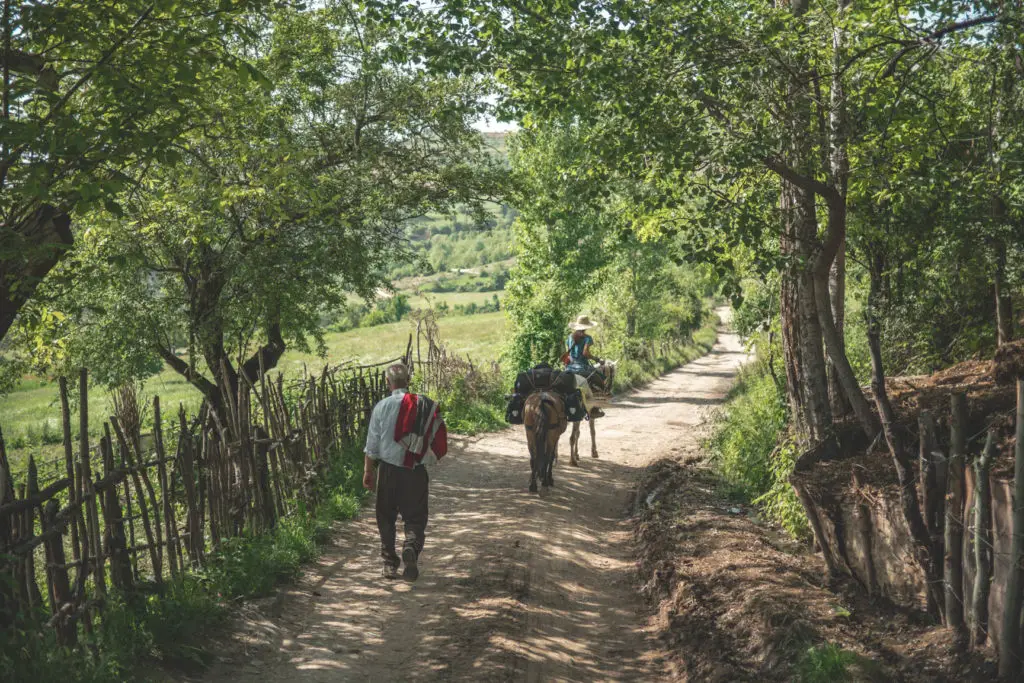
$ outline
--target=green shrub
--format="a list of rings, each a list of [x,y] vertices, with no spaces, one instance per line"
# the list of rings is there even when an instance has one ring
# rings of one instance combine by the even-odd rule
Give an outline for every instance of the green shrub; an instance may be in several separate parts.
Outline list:
[[[505,404],[502,372],[497,367],[489,370],[480,370],[470,377],[464,376],[453,378],[448,387],[437,390],[433,398],[440,404],[449,432],[468,435],[499,430],[507,426],[504,417]]]
[[[716,418],[713,433],[707,444],[714,466],[729,487],[732,494],[759,505],[767,518],[781,525],[794,537],[805,538],[809,532],[806,516],[788,480],[795,462],[796,450],[791,442],[780,443],[787,426],[787,410],[783,391],[776,385],[763,359],[741,370],[739,380],[730,393],[730,398]]]
[[[0,641],[0,681],[58,681],[73,683],[110,683],[127,680],[144,680],[142,673],[147,663],[156,662],[179,669],[191,670],[201,668],[209,663],[210,656],[203,648],[202,637],[223,620],[227,611],[197,576],[187,575],[148,592],[141,589],[130,597],[111,592],[105,603],[101,627],[96,630],[95,640],[86,640],[81,644],[97,653],[95,657],[84,656],[82,652],[59,647],[55,640],[53,629],[40,622],[32,621],[23,625],[24,631],[8,630]]]
[[[852,680],[850,668],[858,659],[855,653],[847,651],[832,643],[809,648],[801,658],[796,667],[797,679],[801,683],[839,683]]]
[[[777,449],[769,460],[768,467],[771,484],[769,490],[752,501],[761,507],[768,518],[778,523],[794,538],[803,539],[809,538],[811,533],[807,517],[802,505],[789,481],[798,455],[795,444],[788,440]]]
[[[713,460],[719,472],[731,487],[751,498],[762,495],[768,491],[772,483],[769,459],[785,426],[786,412],[782,397],[770,376],[757,364],[743,370],[729,400],[718,416],[715,430],[709,444]]]

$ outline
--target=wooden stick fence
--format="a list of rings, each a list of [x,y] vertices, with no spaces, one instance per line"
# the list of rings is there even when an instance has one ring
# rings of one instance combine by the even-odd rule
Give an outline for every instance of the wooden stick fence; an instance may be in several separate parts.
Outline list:
[[[180,406],[175,419],[167,419],[158,396],[153,398],[153,433],[142,435],[139,405],[132,392],[115,397],[116,414],[104,422],[100,439],[89,440],[88,375],[83,368],[78,379],[78,443],[74,442],[68,380],[59,378],[63,434],[63,462],[58,477],[41,484],[36,461],[30,457],[23,481],[16,481],[0,432],[0,629],[43,615],[62,645],[75,646],[81,631],[90,632],[102,621],[102,605],[111,589],[127,594],[143,583],[159,584],[191,568],[202,567],[226,538],[266,531],[299,505],[310,511],[317,505],[318,482],[327,468],[332,448],[357,441],[367,424],[373,405],[387,394],[385,367],[398,360],[412,364],[412,338],[403,357],[375,365],[327,367],[318,375],[287,382],[281,377],[241,378],[237,388],[222,387],[223,404],[216,410],[204,405],[197,419],[191,419]]]

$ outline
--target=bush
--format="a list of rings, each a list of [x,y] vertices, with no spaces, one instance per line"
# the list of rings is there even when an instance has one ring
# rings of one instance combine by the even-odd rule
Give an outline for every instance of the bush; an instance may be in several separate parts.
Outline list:
[[[784,393],[774,382],[763,359],[741,370],[739,381],[730,393],[730,398],[715,419],[713,434],[707,444],[714,466],[731,490],[732,494],[760,505],[767,518],[782,525],[793,537],[804,538],[810,533],[804,512],[788,480],[795,462],[796,452],[792,443],[779,443],[786,430],[787,412]]]
[[[832,643],[810,648],[804,654],[797,665],[797,678],[800,683],[839,683],[852,680],[852,675],[849,669],[859,660],[854,653],[847,651]]]
[[[664,355],[650,356],[640,355],[636,358],[631,358],[617,362],[616,368],[615,391],[628,390],[642,385],[701,356],[710,351],[717,337],[718,318],[710,314],[705,320],[704,325],[694,333],[687,343],[677,343],[671,346]]]
[[[442,407],[444,418],[449,430],[454,433],[469,435],[499,430],[506,426],[504,413],[505,403],[500,372],[495,372],[483,381],[464,378],[456,379],[448,389],[439,390],[434,397]]]

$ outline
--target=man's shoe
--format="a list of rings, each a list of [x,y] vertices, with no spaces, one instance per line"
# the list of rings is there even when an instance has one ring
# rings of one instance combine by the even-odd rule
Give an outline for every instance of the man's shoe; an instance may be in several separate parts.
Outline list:
[[[417,554],[413,547],[407,547],[403,551],[402,558],[404,564],[403,579],[410,581],[415,581],[418,577]]]
[[[386,560],[383,564],[382,574],[385,579],[394,580],[398,578],[398,565]]]

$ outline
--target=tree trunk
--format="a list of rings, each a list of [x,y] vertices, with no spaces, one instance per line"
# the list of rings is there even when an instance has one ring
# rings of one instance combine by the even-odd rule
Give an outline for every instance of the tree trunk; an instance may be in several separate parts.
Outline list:
[[[951,435],[947,479],[945,491],[944,557],[945,611],[946,624],[954,630],[956,646],[961,647],[967,642],[964,617],[963,567],[964,475],[966,456],[966,428],[967,415],[966,394],[954,393],[951,398]]]
[[[1022,603],[1024,603],[1024,555],[1024,380],[1017,379],[1017,404],[1016,419],[1014,489],[1012,497],[1012,525],[1011,550],[1009,560],[1010,569],[1006,587],[998,671],[1001,678],[1008,681],[1017,681],[1021,670],[1021,653],[1020,640]]]
[[[987,638],[989,610],[988,606],[993,568],[991,525],[991,490],[989,476],[990,465],[995,452],[996,430],[990,427],[982,457],[975,464],[975,498],[973,546],[975,573],[970,614],[970,648],[976,649],[984,644]]]
[[[881,287],[880,260],[876,257],[872,262],[868,308],[868,338],[872,367],[872,388],[886,442],[895,465],[900,491],[901,508],[915,547],[915,556],[925,573],[928,590],[935,593],[928,598],[937,605],[945,602],[942,594],[940,564],[934,561],[930,548],[929,533],[920,509],[912,458],[899,429],[892,405],[887,395],[881,349],[881,333],[877,318],[878,299]]]
[[[1013,340],[1014,336],[1013,313],[1012,299],[1005,279],[1006,275],[1006,248],[1004,242],[1000,241],[997,244],[997,265],[994,278],[994,286],[996,309],[997,333],[997,345],[1001,346]],[[1001,200],[997,199],[998,204],[1002,204]]]
[[[286,350],[286,344],[282,335],[280,310],[271,310],[265,329],[267,341],[237,369],[231,360],[225,340],[225,327],[221,312],[221,298],[226,284],[220,273],[219,255],[208,250],[197,258],[198,276],[183,276],[183,285],[189,294],[189,325],[190,337],[199,340],[200,351],[212,377],[205,377],[190,364],[174,355],[161,339],[156,339],[156,348],[165,361],[203,394],[206,401],[222,419],[226,417],[225,395],[237,398],[241,375],[245,376],[251,384],[257,382],[262,374],[275,367]]]
[[[44,205],[22,220],[12,225],[0,225],[0,236],[4,245],[0,249],[0,340],[4,337],[21,309],[34,293],[41,280],[50,272],[73,242],[69,216],[50,205]]]
[[[930,541],[929,548],[929,564],[936,568],[936,574],[941,568],[943,545],[944,519],[943,497],[945,490],[945,456],[936,451],[935,428],[930,411],[922,410],[918,417],[919,445],[919,477],[922,507]],[[941,596],[941,590],[927,590],[927,612],[937,619],[941,619],[943,614],[943,605],[938,602]]]
[[[781,200],[783,227],[781,246],[787,265],[781,276],[781,293],[780,312],[784,359],[787,378],[787,392],[796,430],[801,437],[814,444],[826,438],[832,423],[828,395],[827,374],[822,344],[822,332],[817,311],[813,274],[810,267],[811,258],[810,247],[816,240],[817,227],[813,195],[783,180]]]
[[[822,335],[815,304],[813,269],[813,251],[818,242],[814,193],[781,173],[780,196],[781,226],[780,251],[785,263],[781,278],[780,314],[784,362],[786,367],[787,391],[794,428],[798,437],[805,445],[819,443],[827,438],[832,422],[828,396],[827,372],[822,346]],[[780,151],[784,164],[802,174],[814,163],[811,142],[811,102],[806,75],[811,67],[805,62],[796,66],[788,86],[787,97],[780,122],[783,132],[783,145]],[[805,15],[808,9],[808,0],[778,0],[779,7],[786,7],[796,18]]]
[[[878,433],[878,424],[862,391],[846,355],[843,328],[845,313],[845,250],[847,226],[847,190],[849,174],[849,163],[847,151],[848,128],[845,86],[843,82],[846,38],[844,22],[849,0],[837,0],[837,14],[833,30],[833,62],[828,129],[829,140],[828,183],[818,190],[828,205],[828,215],[826,236],[815,262],[815,277],[818,314],[830,363],[832,408],[836,415],[847,413],[847,406],[854,412],[868,438],[872,438]]]
[[[845,353],[845,344],[833,317],[829,292],[829,276],[840,247],[845,242],[846,228],[846,198],[833,187],[827,194],[828,209],[828,227],[825,241],[815,260],[815,299],[818,317],[829,357],[834,363],[835,374],[867,438],[872,438],[878,433],[878,424]]]
[[[831,184],[845,200],[847,192],[849,173],[849,161],[847,151],[847,138],[846,93],[843,78],[846,40],[844,20],[850,0],[837,0],[837,15],[833,23],[832,70],[829,117],[830,152],[829,159]],[[846,277],[846,241],[844,236],[839,245],[830,271],[829,286],[831,309],[839,340],[839,352],[845,356],[845,340],[844,336]],[[828,362],[829,391],[833,417],[845,416],[853,409],[838,376],[835,362],[830,358]]]
[[[829,292],[832,315],[834,320],[840,343],[840,352],[845,356],[845,292],[846,266],[845,239],[831,268],[829,282]],[[834,361],[829,358],[828,364],[829,395],[833,417],[841,417],[851,412],[852,408],[839,379]]]

